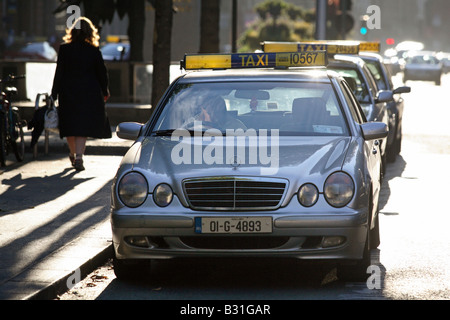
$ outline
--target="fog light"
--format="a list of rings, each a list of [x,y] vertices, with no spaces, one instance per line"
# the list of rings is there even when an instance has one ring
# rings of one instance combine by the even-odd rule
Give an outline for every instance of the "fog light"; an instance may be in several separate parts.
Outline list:
[[[344,243],[346,239],[344,238],[346,237],[338,236],[326,236],[328,237],[323,237],[322,243],[322,247],[325,248],[333,247],[338,246]]]
[[[146,237],[144,236],[129,236],[131,237],[126,237],[125,240],[127,243],[133,246],[148,248],[149,246],[149,244]]]
[[[155,188],[153,195],[154,200],[157,205],[161,207],[165,207],[169,205],[171,202],[173,198],[173,192],[170,186],[164,183],[159,185]]]

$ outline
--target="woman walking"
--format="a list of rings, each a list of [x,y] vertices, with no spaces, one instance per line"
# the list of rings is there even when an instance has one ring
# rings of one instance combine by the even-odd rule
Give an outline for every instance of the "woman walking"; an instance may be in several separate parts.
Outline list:
[[[102,55],[99,49],[99,38],[98,31],[89,19],[81,16],[67,32],[63,39],[65,43],[60,46],[57,65],[52,92],[54,100],[59,99],[59,129],[61,138],[66,138],[70,150],[69,157],[72,164],[77,171],[85,170],[83,160],[87,138],[93,138],[104,139],[111,138],[111,127],[106,112],[105,103],[109,97],[108,76]]]

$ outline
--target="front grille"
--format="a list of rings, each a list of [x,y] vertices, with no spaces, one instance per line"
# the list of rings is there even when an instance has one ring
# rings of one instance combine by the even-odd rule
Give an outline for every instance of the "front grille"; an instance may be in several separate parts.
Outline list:
[[[285,193],[287,186],[286,180],[272,178],[240,177],[211,177],[213,178],[192,179],[184,181],[183,185],[186,196],[191,208],[199,210],[217,210],[221,211],[238,210],[266,210],[275,209],[280,205]]]
[[[259,236],[255,237],[238,237],[234,236],[230,237],[224,237],[218,236],[216,237],[180,237],[180,240],[185,244],[190,247],[198,249],[234,250],[252,250],[275,249],[287,243],[290,238],[288,237],[263,237]]]

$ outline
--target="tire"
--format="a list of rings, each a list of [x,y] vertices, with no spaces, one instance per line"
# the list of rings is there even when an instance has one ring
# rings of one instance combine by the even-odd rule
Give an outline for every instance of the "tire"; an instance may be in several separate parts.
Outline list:
[[[398,140],[397,135],[397,130],[396,128],[394,135],[394,140],[392,144],[388,150],[386,151],[387,153],[387,162],[390,163],[394,163],[398,154],[397,149]]]
[[[6,125],[4,115],[3,113],[0,113],[0,166],[5,168],[6,164],[6,156],[7,152],[6,147],[7,149],[6,138]]]
[[[124,260],[118,259],[115,256],[113,259],[114,272],[116,276],[119,280],[130,281],[134,281],[143,279],[147,281],[150,277],[150,272],[151,262],[150,260],[128,259]]]
[[[440,86],[441,84],[441,78],[439,78],[435,80],[435,84],[436,86]]]
[[[25,142],[23,129],[21,121],[19,116],[15,114],[15,137],[12,137],[12,147],[15,155],[18,162],[22,162],[24,160],[25,150]]]
[[[367,236],[362,259],[349,262],[348,264],[339,264],[337,267],[337,276],[340,280],[348,282],[363,282],[367,280],[368,276],[367,269],[371,264],[371,260],[369,244],[370,239],[369,238],[369,231]]]
[[[369,231],[369,249],[377,249],[380,244],[380,236],[379,219],[379,215],[378,213],[375,219],[375,224],[374,228]]]
[[[374,229],[370,230],[370,225],[371,217],[369,218],[366,239],[362,259],[358,260],[351,261],[346,264],[339,264],[337,267],[337,276],[340,280],[344,281],[355,282],[362,282],[366,281],[369,276],[367,272],[368,268],[371,264],[371,247],[375,245],[379,244],[379,231],[378,216],[377,214],[376,225]],[[369,204],[369,212],[372,212],[373,206],[371,198]],[[376,239],[371,239],[373,235]]]
[[[394,149],[396,154],[399,155],[401,153],[402,137],[401,135],[400,138],[396,139],[395,143],[395,147]]]

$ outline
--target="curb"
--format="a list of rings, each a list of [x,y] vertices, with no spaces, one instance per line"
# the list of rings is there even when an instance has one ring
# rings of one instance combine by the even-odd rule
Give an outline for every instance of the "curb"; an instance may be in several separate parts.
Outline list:
[[[75,273],[79,270],[80,281],[88,275],[105,262],[113,257],[113,248],[112,244],[111,244],[99,252],[90,259],[64,276],[44,288],[33,294],[23,299],[24,300],[53,300],[57,299],[58,295],[62,294],[68,291],[67,283],[69,278],[73,277]]]

